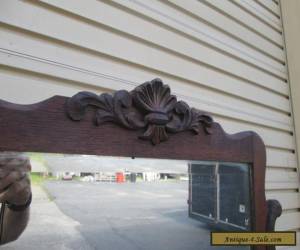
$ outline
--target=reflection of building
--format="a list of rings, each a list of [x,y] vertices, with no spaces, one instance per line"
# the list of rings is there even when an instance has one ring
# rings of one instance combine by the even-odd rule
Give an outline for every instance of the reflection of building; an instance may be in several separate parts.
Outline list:
[[[160,173],[154,172],[143,172],[142,174],[143,176],[143,180],[146,181],[152,181],[159,180],[160,178]]]
[[[195,1],[182,1],[178,0],[166,1],[75,1],[12,1],[1,1],[0,16],[1,25],[0,76],[1,91],[0,98],[19,103],[33,103],[58,94],[70,96],[81,90],[85,90],[99,93],[121,89],[131,89],[144,81],[159,77],[169,84],[178,97],[198,108],[213,113],[215,119],[223,125],[225,130],[230,133],[247,130],[256,131],[263,139],[267,148],[267,164],[266,183],[267,197],[277,199],[283,204],[284,212],[277,224],[280,230],[300,230],[299,165],[300,145],[299,48],[299,0]]]
[[[187,163],[183,161],[158,160],[154,159],[134,159],[122,157],[105,157],[81,155],[46,154],[31,153],[30,155],[33,166],[32,172],[40,172],[44,173],[48,172],[58,179],[69,179],[73,177],[79,177],[85,181],[102,181],[113,182],[118,180],[118,176],[123,176],[120,182],[127,181],[135,182],[137,179],[143,181],[156,181],[161,179],[165,180],[168,179],[185,179],[187,176]]]

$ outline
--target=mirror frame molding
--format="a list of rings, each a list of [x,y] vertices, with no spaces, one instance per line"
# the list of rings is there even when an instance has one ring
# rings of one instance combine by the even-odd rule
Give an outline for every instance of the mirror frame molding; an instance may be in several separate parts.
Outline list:
[[[248,131],[230,135],[226,133],[218,123],[214,122],[211,116],[205,112],[190,107],[184,101],[177,101],[177,96],[171,95],[169,86],[164,84],[160,79],[154,79],[139,86],[129,92],[125,90],[117,91],[113,94],[104,94],[98,95],[88,92],[80,92],[72,97],[55,96],[39,103],[27,105],[15,104],[0,100],[0,151],[63,153],[136,157],[181,160],[201,160],[246,163],[250,165],[252,176],[252,219],[253,231],[259,232],[274,231],[276,218],[280,216],[282,211],[280,203],[274,199],[266,201],[265,194],[266,153],[265,146],[259,135],[254,132]],[[275,249],[271,246],[254,246],[254,250]]]

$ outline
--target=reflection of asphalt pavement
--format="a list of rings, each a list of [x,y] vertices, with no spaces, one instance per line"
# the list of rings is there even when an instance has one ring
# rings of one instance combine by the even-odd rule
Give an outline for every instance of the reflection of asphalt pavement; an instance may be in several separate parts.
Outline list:
[[[219,247],[210,247],[210,232],[199,222],[188,218],[187,205],[187,183],[183,182],[178,183],[127,183],[123,184],[109,183],[86,183],[64,181],[66,182],[46,182],[46,188],[54,198],[54,202],[50,202],[42,190],[35,187],[34,198],[30,225],[19,240],[4,247],[5,250],[14,249],[27,250],[56,249],[71,249],[82,250],[86,249],[121,250],[150,250],[171,249],[176,250],[223,249]]]
[[[88,244],[78,231],[77,228],[80,224],[71,218],[62,213],[55,203],[50,201],[45,191],[41,188],[37,186],[32,186],[33,198],[31,209],[30,221],[25,231],[17,241],[8,244],[4,246],[0,247],[1,250],[50,250],[85,249],[89,250]]]

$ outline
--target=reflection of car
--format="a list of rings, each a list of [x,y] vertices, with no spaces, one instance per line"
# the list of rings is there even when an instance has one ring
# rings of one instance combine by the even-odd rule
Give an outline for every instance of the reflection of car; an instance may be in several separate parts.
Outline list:
[[[71,173],[67,172],[65,174],[64,172],[62,179],[65,180],[72,180],[73,175]]]

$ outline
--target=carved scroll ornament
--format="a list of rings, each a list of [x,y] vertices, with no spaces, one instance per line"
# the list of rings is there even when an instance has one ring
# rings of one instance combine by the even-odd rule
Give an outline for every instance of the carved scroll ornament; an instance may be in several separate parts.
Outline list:
[[[96,109],[95,118],[95,122],[98,126],[105,122],[113,122],[129,129],[135,130],[144,129],[144,133],[138,138],[149,140],[155,145],[168,139],[168,133],[176,133],[187,130],[191,130],[197,135],[202,128],[206,134],[210,134],[213,120],[209,115],[204,112],[194,108],[190,108],[188,104],[182,101],[177,101],[176,96],[171,95],[169,86],[164,84],[160,79],[155,79],[139,86],[130,92],[124,90],[116,91],[113,95],[106,93],[99,95],[89,92],[79,92],[68,100],[67,105],[67,114],[72,120],[79,121],[84,117],[87,107],[91,106]]]

